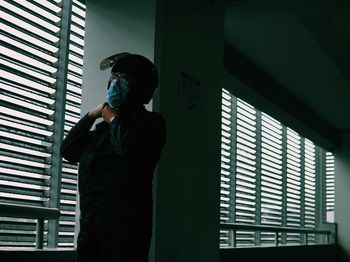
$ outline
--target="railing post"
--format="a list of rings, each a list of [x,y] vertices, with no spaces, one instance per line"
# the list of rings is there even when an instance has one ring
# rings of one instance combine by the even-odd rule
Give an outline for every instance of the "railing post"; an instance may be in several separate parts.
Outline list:
[[[305,245],[308,245],[308,234],[306,231],[305,236],[305,242],[304,240]]]
[[[236,232],[235,228],[232,232],[233,236],[232,234],[232,239],[233,243],[232,241],[233,247],[236,247]]]
[[[36,248],[39,249],[43,249],[43,238],[44,224],[44,220],[43,218],[39,218],[37,219],[36,232]]]
[[[337,235],[337,224],[335,223],[323,223],[320,228],[321,229],[329,231],[330,232],[326,234],[326,243],[328,244],[332,243],[332,244],[336,243],[337,238],[336,233]]]
[[[277,231],[275,231],[275,246],[278,246],[279,244],[279,232]]]

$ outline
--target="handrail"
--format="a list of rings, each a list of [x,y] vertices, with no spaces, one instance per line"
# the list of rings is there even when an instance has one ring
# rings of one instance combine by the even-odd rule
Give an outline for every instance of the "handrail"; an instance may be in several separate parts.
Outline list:
[[[60,216],[60,210],[56,208],[50,208],[33,206],[14,204],[0,203],[0,216],[10,217],[29,218],[37,219],[36,232],[36,249],[43,249],[43,237],[44,223],[44,219],[52,219],[57,220]]]
[[[250,230],[274,232],[275,234],[275,245],[278,246],[279,244],[279,239],[278,235],[280,232],[284,232],[301,233],[305,234],[305,244],[307,245],[307,239],[308,234],[322,234],[326,235],[327,243],[334,242],[336,241],[336,224],[332,223],[328,223],[322,224],[322,228],[315,229],[307,228],[283,227],[264,225],[240,224],[242,223],[220,223],[220,229],[226,229],[233,230],[234,235],[233,240],[233,246],[236,247],[236,240],[235,236],[238,229],[245,230]]]

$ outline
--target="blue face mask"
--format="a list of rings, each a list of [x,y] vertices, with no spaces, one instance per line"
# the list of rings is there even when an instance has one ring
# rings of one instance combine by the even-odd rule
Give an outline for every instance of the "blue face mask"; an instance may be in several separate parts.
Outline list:
[[[126,96],[129,91],[128,83],[129,83],[127,76],[114,76],[112,75],[107,93],[107,101],[110,107],[115,108],[119,107],[123,105],[127,102]]]

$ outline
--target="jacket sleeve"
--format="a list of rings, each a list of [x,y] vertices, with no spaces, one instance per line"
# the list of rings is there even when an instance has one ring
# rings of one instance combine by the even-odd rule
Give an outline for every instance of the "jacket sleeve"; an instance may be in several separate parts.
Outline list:
[[[162,116],[158,113],[153,112],[152,116],[127,129],[123,129],[123,126],[120,125],[118,117],[111,122],[110,127],[110,139],[113,147],[116,153],[123,155],[142,155],[154,152],[159,155],[162,148],[165,143],[166,139],[166,131],[165,122]]]
[[[72,163],[79,162],[82,151],[89,137],[89,132],[95,120],[95,119],[91,118],[86,114],[68,133],[62,142],[60,151],[63,158]]]

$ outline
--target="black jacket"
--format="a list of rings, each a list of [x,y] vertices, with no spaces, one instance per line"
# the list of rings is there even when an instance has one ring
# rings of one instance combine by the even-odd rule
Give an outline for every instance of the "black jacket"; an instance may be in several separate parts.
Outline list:
[[[114,119],[110,124],[103,122],[97,124],[94,130],[90,131],[95,120],[86,115],[73,127],[63,141],[61,148],[61,155],[68,161],[74,163],[79,162],[78,184],[80,197],[81,224],[95,227],[99,229],[105,229],[116,224],[128,224],[137,223],[141,228],[151,227],[152,219],[152,182],[154,170],[166,139],[166,132],[164,120],[159,113],[147,111],[144,106]]]

